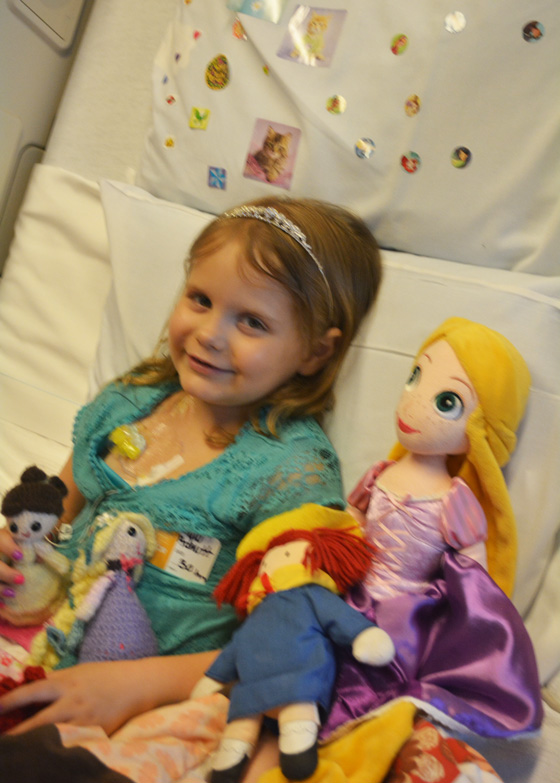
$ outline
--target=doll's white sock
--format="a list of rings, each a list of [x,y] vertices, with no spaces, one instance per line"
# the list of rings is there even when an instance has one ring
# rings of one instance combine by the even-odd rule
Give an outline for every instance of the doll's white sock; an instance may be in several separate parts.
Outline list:
[[[254,747],[252,743],[240,739],[224,737],[212,761],[212,768],[215,770],[222,770],[229,769],[237,764],[246,757],[250,758],[253,752]]]
[[[306,751],[314,745],[316,741],[318,732],[318,724],[313,720],[295,720],[286,722],[280,727],[279,746],[280,752],[285,754],[292,755]]]

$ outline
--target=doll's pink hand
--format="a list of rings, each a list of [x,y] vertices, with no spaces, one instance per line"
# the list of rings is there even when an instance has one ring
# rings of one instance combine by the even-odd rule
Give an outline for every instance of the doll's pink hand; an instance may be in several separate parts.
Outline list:
[[[352,652],[355,658],[360,661],[371,665],[380,666],[384,665],[392,661],[395,655],[395,648],[392,640],[386,632],[377,627],[372,627],[364,630],[355,638],[352,647]]]

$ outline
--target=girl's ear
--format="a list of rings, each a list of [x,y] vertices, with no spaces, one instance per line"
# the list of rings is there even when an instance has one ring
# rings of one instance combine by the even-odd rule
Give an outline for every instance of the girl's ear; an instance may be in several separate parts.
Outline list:
[[[313,375],[322,369],[332,356],[335,350],[338,341],[342,335],[342,331],[337,327],[330,327],[322,337],[317,340],[307,357],[302,362],[298,370],[300,375],[307,376]]]

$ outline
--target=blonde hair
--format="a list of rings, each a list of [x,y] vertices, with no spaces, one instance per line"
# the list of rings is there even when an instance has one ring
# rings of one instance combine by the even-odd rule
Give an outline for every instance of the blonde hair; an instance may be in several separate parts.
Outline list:
[[[259,403],[259,407],[269,406],[266,423],[269,433],[275,434],[277,422],[282,419],[311,415],[320,420],[323,414],[332,408],[334,401],[333,388],[345,355],[363,319],[375,301],[381,281],[381,259],[377,242],[363,220],[344,208],[320,200],[267,197],[249,203],[253,206],[272,207],[296,225],[304,234],[323,270],[326,282],[315,260],[293,237],[269,223],[251,218],[219,216],[207,226],[193,243],[186,266],[187,278],[189,265],[233,238],[244,241],[246,260],[250,267],[280,283],[291,296],[298,325],[310,347],[333,326],[342,331],[331,357],[317,373],[311,376],[296,375]],[[138,385],[150,385],[176,379],[177,374],[167,350],[167,338],[163,337],[154,355],[141,363],[122,378],[123,382]],[[256,410],[251,423],[260,431]]]

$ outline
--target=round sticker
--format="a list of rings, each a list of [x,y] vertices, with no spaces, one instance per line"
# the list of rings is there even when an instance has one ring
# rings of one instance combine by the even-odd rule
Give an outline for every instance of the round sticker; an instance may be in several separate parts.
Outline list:
[[[532,42],[540,40],[544,35],[545,30],[542,24],[537,21],[532,21],[524,26],[523,31],[523,36],[524,40],[528,42]]]
[[[211,60],[206,69],[206,82],[210,89],[217,90],[225,88],[229,81],[229,66],[228,61],[225,55],[219,54]]]
[[[463,168],[469,164],[472,156],[470,151],[467,147],[462,146],[456,148],[453,152],[451,156],[451,161],[453,165],[457,168]]]
[[[407,47],[409,42],[407,36],[403,34],[399,34],[394,36],[391,42],[391,50],[395,55],[399,55],[403,53]]]
[[[360,138],[356,143],[355,148],[355,152],[358,157],[364,159],[369,159],[373,154],[375,150],[375,144],[372,139],[368,138]]]
[[[413,151],[409,151],[409,152],[401,157],[401,165],[406,172],[411,174],[417,171],[421,164],[421,160],[419,155]]]
[[[412,93],[407,99],[404,106],[406,115],[410,117],[415,116],[419,112],[421,105],[420,99],[418,95]]]
[[[466,19],[465,15],[461,12],[456,12],[448,13],[445,19],[445,29],[450,33],[460,33],[465,29],[466,25]]]
[[[239,40],[247,40],[247,36],[240,20],[236,19],[233,25],[232,31],[235,38]]]
[[[340,95],[334,95],[327,99],[326,106],[328,112],[332,114],[341,114],[345,112],[347,107],[347,103],[345,98]]]

